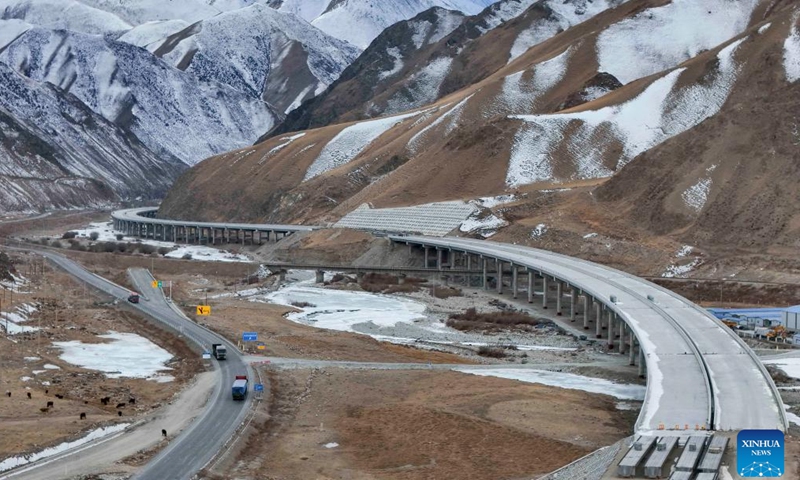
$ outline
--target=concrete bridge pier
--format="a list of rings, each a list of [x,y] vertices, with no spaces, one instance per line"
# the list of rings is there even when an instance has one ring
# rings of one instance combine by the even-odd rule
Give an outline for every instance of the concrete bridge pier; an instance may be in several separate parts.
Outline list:
[[[625,335],[627,326],[624,321],[619,321],[620,330],[619,351],[620,354],[623,355],[626,353],[626,346]]]
[[[632,329],[630,329],[629,338],[629,365],[633,367],[636,363],[635,346],[636,348],[636,339],[634,333]]]
[[[496,273],[497,271],[496,280],[496,289],[498,294],[503,294],[503,262],[498,259],[496,261]]]
[[[511,287],[512,289],[512,298],[516,299],[518,296],[518,270],[516,266],[511,262],[512,283]]]
[[[285,282],[286,280],[286,275],[287,271],[282,269],[279,272],[279,281],[281,282]]]
[[[547,299],[548,291],[548,283],[546,275],[542,273],[542,308],[544,309],[548,309],[547,305],[548,297]]]
[[[528,303],[533,303],[534,298],[534,283],[535,275],[532,270],[528,269],[527,272],[528,287],[527,288],[527,299]]]
[[[589,319],[590,303],[591,301],[589,295],[584,293],[583,298],[583,329],[588,331],[589,327]]]
[[[443,250],[438,248],[437,247],[436,252],[437,252],[436,265],[437,270],[442,270],[443,260]]]
[[[639,352],[639,357],[638,374],[640,378],[644,378],[645,376],[645,360],[644,353],[640,345]]]
[[[607,333],[608,333],[607,337],[608,349],[612,350],[614,349],[615,323],[614,325],[615,318],[615,314],[612,310],[608,310],[608,326]]]
[[[556,315],[561,316],[562,314],[562,297],[563,283],[560,281],[556,281]]]
[[[429,268],[429,247],[425,246],[424,249],[424,268]],[[277,232],[276,234],[276,242],[277,240]]]
[[[595,301],[595,334],[597,339],[601,338],[602,314],[601,310],[602,306],[599,302]]]
[[[488,290],[489,289],[488,280],[487,265],[488,261],[485,257],[481,257],[482,265],[482,285],[484,290]]]
[[[317,270],[315,273],[315,282],[318,283],[323,283],[324,281],[324,271],[320,270]]]
[[[578,290],[573,287],[570,294],[570,319],[573,323],[576,319],[576,300],[578,296]]]

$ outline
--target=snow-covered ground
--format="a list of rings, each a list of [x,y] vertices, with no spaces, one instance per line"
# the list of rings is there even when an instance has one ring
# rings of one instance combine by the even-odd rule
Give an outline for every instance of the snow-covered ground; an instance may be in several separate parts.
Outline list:
[[[726,0],[674,0],[663,6],[645,9],[641,13],[612,25],[599,35],[597,42],[599,71],[610,73],[624,84],[676,66],[706,50],[711,49],[736,36],[747,28],[754,8],[759,0],[740,0],[733,2]]]
[[[418,111],[409,113],[356,123],[344,129],[326,144],[318,156],[308,169],[303,181],[309,180],[328,171],[348,163],[352,160],[371,143],[385,132],[406,119],[423,113]]]
[[[37,308],[34,304],[24,304],[15,306],[13,311],[4,312],[0,312],[0,328],[4,329],[9,335],[13,335],[22,333],[31,332],[39,330],[38,327],[29,326],[20,324],[29,321],[29,315],[35,312]]]
[[[790,34],[786,39],[784,43],[784,56],[783,54],[785,72],[786,72],[787,81],[794,82],[800,79],[800,32],[798,29],[796,24],[798,16],[796,14],[793,20],[795,23],[790,30]],[[759,29],[759,33],[761,33],[761,29]]]
[[[460,367],[453,370],[465,373],[476,375],[497,377],[516,380],[529,383],[534,383],[601,394],[609,395],[622,400],[644,400],[646,387],[642,385],[624,384],[619,384],[604,379],[573,374],[569,373],[530,369],[474,369],[467,367]]]
[[[30,293],[23,290],[23,286],[24,287],[28,285],[28,280],[21,275],[17,275],[10,273],[13,280],[0,280],[0,287],[14,292],[15,293]]]
[[[237,296],[253,301],[287,305],[307,303],[312,306],[298,307],[300,312],[291,313],[286,317],[291,321],[320,328],[365,334],[381,341],[402,344],[423,344],[462,347],[472,346],[512,345],[523,351],[545,350],[568,351],[575,350],[577,344],[566,337],[555,339],[540,335],[524,333],[486,335],[459,331],[446,326],[444,322],[447,315],[431,312],[420,299],[426,294],[420,292],[405,296],[376,294],[372,293],[330,289],[314,286],[314,278],[308,278],[308,272],[295,272],[302,280],[290,283],[275,291],[252,289],[238,292]],[[462,304],[458,311],[464,311],[473,299],[453,297],[449,301]]]
[[[745,37],[723,48],[717,55],[718,62],[717,69],[708,73],[703,82],[680,88],[679,80],[686,68],[678,68],[655,80],[637,96],[622,104],[587,111],[538,115],[512,115],[508,118],[526,121],[515,136],[506,178],[508,188],[534,182],[561,180],[554,176],[553,153],[569,139],[569,154],[575,173],[566,180],[608,177],[614,172],[605,165],[606,149],[615,142],[597,142],[597,136],[619,139],[623,144],[623,152],[618,157],[617,170],[625,165],[638,154],[672,137],[689,129],[718,112],[726,100],[740,70],[733,56]],[[700,200],[704,191],[701,185],[690,198]]]
[[[784,358],[778,359],[762,358],[761,362],[767,365],[772,365],[780,369],[787,375],[795,379],[800,380],[800,357],[795,358]]]
[[[0,462],[0,472],[25,465],[43,459],[54,456],[71,449],[93,441],[122,431],[130,425],[130,423],[123,423],[107,427],[103,427],[93,430],[86,435],[76,440],[62,443],[60,444],[29,455],[25,455],[9,457]]]
[[[129,242],[134,243],[139,242],[143,244],[151,245],[158,248],[162,247],[169,248],[170,252],[165,255],[165,257],[174,258],[182,258],[188,255],[195,260],[226,262],[249,262],[250,258],[242,254],[235,254],[228,251],[207,246],[179,244],[168,242],[124,236],[122,240],[117,240],[116,235],[121,233],[114,230],[112,222],[95,222],[82,229],[73,230],[81,237],[89,238],[93,232],[99,233],[97,241],[101,242],[112,241]]]
[[[172,358],[172,354],[145,338],[132,333],[110,332],[104,335],[99,335],[100,338],[113,340],[107,343],[85,343],[77,341],[53,342],[53,345],[62,349],[61,359],[69,363],[85,368],[103,372],[110,378],[130,377],[135,378],[145,378],[156,381],[171,381],[172,377],[161,375],[161,371],[172,369],[164,365]]]

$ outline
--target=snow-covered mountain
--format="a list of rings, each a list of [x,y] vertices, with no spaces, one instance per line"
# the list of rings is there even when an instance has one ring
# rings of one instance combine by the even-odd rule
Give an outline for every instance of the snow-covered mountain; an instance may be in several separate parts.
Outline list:
[[[482,80],[532,47],[565,30],[625,1],[617,0],[499,0],[476,15],[466,17],[460,13],[439,8],[430,9],[409,20],[396,23],[381,33],[358,60],[348,67],[330,89],[293,111],[270,135],[322,126],[332,122],[358,120],[420,107],[457,90]]]
[[[158,154],[173,156],[192,164],[212,155],[244,145],[256,138],[261,129],[272,125],[277,116],[261,100],[227,86],[200,80],[195,76],[171,67],[145,50],[129,44],[94,35],[32,27],[17,37],[0,52],[0,61],[33,80],[50,83],[74,95],[102,116],[136,135],[145,145]]]
[[[800,223],[800,198],[793,194],[797,175],[797,108],[800,100],[800,9],[796,2],[765,0],[697,0],[602,2],[552,0],[533,3],[520,14],[475,37],[452,62],[487,69],[478,80],[449,92],[450,72],[440,86],[437,101],[381,117],[322,126],[299,133],[281,133],[260,144],[213,158],[183,175],[162,205],[166,216],[220,218],[233,215],[242,220],[295,221],[331,221],[367,202],[380,207],[489,196],[504,193],[530,194],[531,203],[518,206],[509,215],[508,239],[531,242],[530,229],[552,211],[563,229],[575,224],[598,229],[602,219],[613,221],[625,234],[640,235],[639,228],[708,242],[728,234],[725,225],[738,225],[737,238],[750,245],[795,245]],[[402,85],[420,71],[389,50],[413,44],[414,20],[385,31],[398,33],[397,46],[375,42],[353,66],[327,92],[325,102],[339,89],[358,93],[366,84],[351,80],[359,75],[371,83],[397,75]],[[375,95],[372,89],[349,108],[341,93],[339,108],[299,109],[324,124],[326,118],[364,115],[364,105],[386,105],[400,89],[389,87]],[[257,209],[232,211],[230,205],[215,205],[212,196],[188,197],[183,193],[211,184],[236,193],[239,204],[259,205]],[[429,65],[441,57],[442,47],[478,25],[467,18],[438,42],[417,48]],[[534,39],[522,53],[511,54],[522,38]],[[540,29],[552,32],[546,39],[522,34]],[[551,26],[567,20],[563,31]]]
[[[362,49],[366,49],[372,41],[388,27],[398,22],[409,19],[426,10],[436,7],[457,11],[467,15],[474,15],[498,0],[401,0],[382,2],[371,0],[270,0],[269,4],[279,10],[295,14],[331,36],[344,40]]]
[[[193,75],[202,81],[211,81],[227,85],[266,101],[278,111],[287,112],[299,106],[301,102],[319,93],[340,76],[341,72],[362,52],[350,44],[327,35],[296,16],[280,12],[260,4],[226,12],[194,24],[167,37],[154,41],[137,38],[131,33],[122,36],[120,40],[136,42],[152,51],[172,65]]]
[[[134,137],[86,107],[80,100],[47,83],[40,83],[26,78],[0,62],[0,211],[38,211],[46,209],[85,207],[138,197],[161,198],[176,176],[187,167],[175,157],[157,156]]]

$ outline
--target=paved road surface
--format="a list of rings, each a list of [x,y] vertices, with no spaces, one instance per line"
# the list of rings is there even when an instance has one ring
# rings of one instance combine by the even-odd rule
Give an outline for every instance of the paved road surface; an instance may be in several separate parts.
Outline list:
[[[239,230],[263,230],[282,231],[293,232],[310,231],[319,227],[315,227],[300,225],[278,224],[256,224],[213,222],[206,222],[184,221],[145,217],[143,214],[158,210],[152,206],[143,208],[138,208],[114,211],[112,215],[113,220],[130,221],[140,223],[179,226],[186,226],[208,228]]]
[[[189,478],[207,464],[233,435],[235,430],[242,422],[252,399],[252,391],[244,402],[232,400],[230,388],[236,374],[247,374],[252,381],[252,371],[245,363],[235,347],[215,334],[193,323],[177,312],[175,306],[168,303],[159,289],[154,289],[149,285],[153,278],[148,270],[141,269],[133,269],[129,272],[139,292],[147,296],[139,304],[144,311],[171,324],[173,328],[209,350],[212,343],[224,343],[228,346],[227,360],[218,362],[223,378],[215,390],[207,409],[181,436],[171,443],[154,458],[139,472],[132,478],[143,480],[181,479]]]
[[[404,236],[389,236],[394,241],[445,248],[479,254],[535,269],[564,280],[608,304],[634,331],[647,357],[648,392],[637,426],[637,431],[657,430],[661,422],[668,428],[679,425],[709,424],[718,430],[787,428],[785,415],[777,389],[761,363],[738,337],[709,313],[673,292],[629,274],[591,262],[532,248],[471,239]],[[606,301],[612,294],[617,297],[616,305]]]
[[[220,362],[211,361],[219,366],[216,385],[210,401],[201,416],[197,419],[132,478],[146,480],[187,479],[205,466],[219,452],[242,422],[252,401],[251,393],[244,402],[231,400],[230,386],[236,374],[247,374],[252,379],[252,369],[245,363],[235,347],[222,338],[190,321],[165,299],[161,291],[149,287],[153,276],[145,269],[133,269],[130,273],[139,290],[146,298],[136,305],[129,304],[184,336],[200,348],[210,348],[211,343],[223,343],[228,345],[228,360]],[[36,250],[72,276],[122,301],[127,301],[130,291],[88,271],[78,264],[54,252]]]

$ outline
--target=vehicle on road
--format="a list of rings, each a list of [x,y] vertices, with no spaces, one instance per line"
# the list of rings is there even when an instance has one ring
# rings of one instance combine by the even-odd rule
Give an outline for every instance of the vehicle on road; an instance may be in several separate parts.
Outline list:
[[[218,360],[224,360],[226,357],[226,347],[221,344],[212,344],[212,350],[214,357]]]
[[[132,292],[131,293],[127,299],[130,303],[134,303],[135,304],[139,303],[140,298],[138,293]]]
[[[244,400],[247,394],[248,386],[248,381],[246,375],[237,375],[233,384],[232,389],[232,396],[234,400]]]

